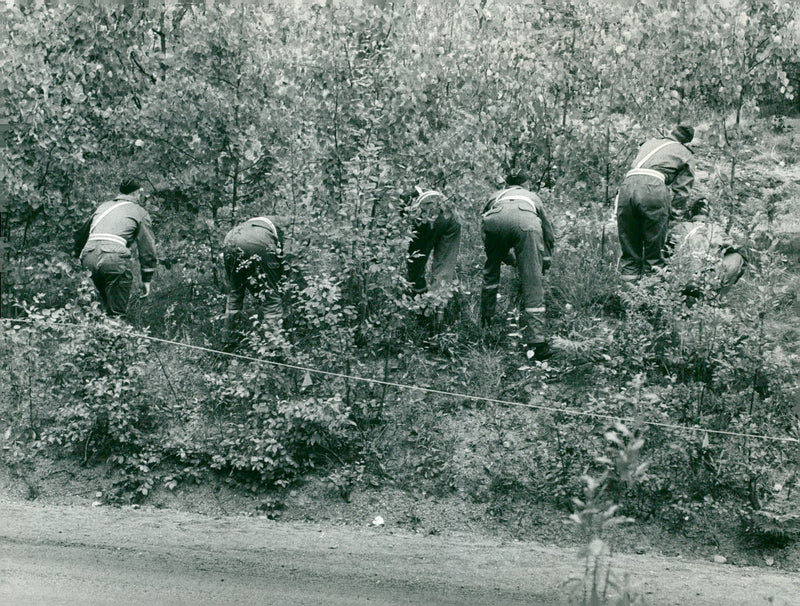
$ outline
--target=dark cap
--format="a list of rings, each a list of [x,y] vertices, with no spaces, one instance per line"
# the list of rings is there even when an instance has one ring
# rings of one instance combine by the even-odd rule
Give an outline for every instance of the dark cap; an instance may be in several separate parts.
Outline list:
[[[505,177],[505,181],[506,185],[511,186],[517,186],[522,185],[528,181],[528,176],[523,171],[517,170],[512,170],[507,173]]]
[[[123,179],[119,187],[119,191],[124,195],[130,194],[138,190],[141,186],[139,182],[136,178],[132,177],[128,177]]]
[[[694,136],[694,129],[692,126],[684,125],[679,125],[674,128],[671,132],[672,137],[673,137],[678,141],[683,144],[687,144],[691,142]]]

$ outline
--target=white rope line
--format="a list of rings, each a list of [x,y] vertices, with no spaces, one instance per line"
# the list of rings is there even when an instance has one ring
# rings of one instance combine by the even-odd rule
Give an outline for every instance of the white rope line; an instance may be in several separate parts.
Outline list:
[[[654,421],[644,421],[629,417],[526,403],[435,389],[427,387],[393,382],[324,370],[222,351],[188,343],[183,343],[135,332],[127,332],[102,325],[95,325],[106,331],[123,336],[144,339],[152,341],[223,356],[326,376],[375,384],[405,390],[411,390],[474,401],[486,402],[506,406],[534,409],[577,417],[581,416],[616,421],[635,423],[679,431],[696,432],[771,441],[800,444],[800,440],[790,437],[783,437],[695,427]],[[44,325],[74,328],[84,327],[79,324],[46,321]],[[0,318],[0,322],[9,323],[15,322],[33,324],[33,320],[22,318]]]

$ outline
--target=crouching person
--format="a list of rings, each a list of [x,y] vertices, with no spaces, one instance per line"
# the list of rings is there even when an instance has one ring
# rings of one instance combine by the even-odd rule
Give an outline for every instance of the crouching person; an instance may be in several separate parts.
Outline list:
[[[91,276],[100,298],[109,316],[124,316],[127,312],[133,282],[131,245],[136,241],[140,265],[141,280],[145,298],[150,294],[150,284],[157,265],[156,247],[149,214],[139,203],[141,191],[139,182],[132,178],[125,178],[119,188],[120,194],[115,198],[100,205],[87,223],[86,241],[80,253],[80,260],[83,267],[91,271]]]
[[[619,266],[622,280],[627,283],[637,282],[642,275],[654,272],[665,265],[664,256],[670,217],[684,213],[694,181],[692,150],[687,147],[694,137],[694,129],[689,126],[677,126],[667,137],[647,140],[641,147],[631,169],[626,174],[618,194],[616,214],[621,253]]]
[[[461,224],[456,211],[449,200],[441,192],[417,188],[417,192],[407,210],[413,224],[407,259],[407,274],[412,296],[422,295],[429,292],[439,299],[436,309],[436,323],[441,326],[444,316],[444,310],[458,285],[457,264],[461,235]],[[431,256],[430,283],[426,278],[426,267]]]
[[[733,240],[719,224],[709,220],[706,200],[697,200],[688,214],[690,219],[675,224],[670,232],[671,257],[672,263],[685,267],[692,277],[682,291],[689,306],[704,296],[704,291],[709,290],[719,294],[725,294],[742,276],[747,262],[743,249],[735,245]]]
[[[482,219],[482,232],[486,254],[481,297],[481,322],[485,325],[491,322],[496,310],[502,263],[507,262],[517,266],[522,290],[521,308],[523,335],[528,355],[539,361],[549,359],[554,353],[547,340],[545,325],[545,309],[543,275],[549,269],[554,240],[553,230],[545,214],[542,202],[538,195],[522,187],[527,178],[520,174],[513,174],[506,177],[506,188],[497,192],[490,197],[483,210]]]
[[[236,226],[228,232],[223,241],[223,259],[229,287],[226,306],[223,330],[223,339],[228,345],[233,344],[241,337],[240,328],[244,307],[246,291],[251,293],[265,321],[274,323],[278,329],[282,327],[283,311],[280,284],[283,273],[283,251],[284,241],[282,228],[286,223],[285,219],[273,216],[254,217]]]

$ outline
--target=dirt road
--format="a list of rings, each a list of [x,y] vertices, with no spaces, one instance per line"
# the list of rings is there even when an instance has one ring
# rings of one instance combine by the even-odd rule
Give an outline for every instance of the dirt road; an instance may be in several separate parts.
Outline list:
[[[139,605],[317,604],[334,605],[508,605],[559,604],[567,602],[562,581],[580,570],[574,551],[528,543],[502,543],[480,538],[420,536],[388,528],[359,528],[282,524],[259,518],[241,517],[216,518],[165,510],[97,507],[93,508],[0,504],[0,605]],[[800,575],[711,563],[646,556],[619,556],[615,561],[617,570],[631,572],[634,587],[644,594],[647,604],[702,605],[766,604],[771,595],[777,604],[800,604]]]

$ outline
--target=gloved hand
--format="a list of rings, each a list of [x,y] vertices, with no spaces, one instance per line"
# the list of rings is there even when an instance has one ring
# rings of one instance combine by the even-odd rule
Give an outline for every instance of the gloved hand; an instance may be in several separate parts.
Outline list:
[[[149,296],[151,286],[149,282],[145,282],[142,284],[144,291],[143,296],[142,294],[140,298],[145,298]]]

